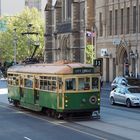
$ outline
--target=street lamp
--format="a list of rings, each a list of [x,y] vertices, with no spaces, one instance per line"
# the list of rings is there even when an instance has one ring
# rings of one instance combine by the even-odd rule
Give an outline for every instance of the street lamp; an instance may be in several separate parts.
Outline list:
[[[16,50],[17,46],[17,42],[18,38],[17,37],[16,28],[13,29],[14,31],[13,35],[14,34],[13,40],[14,48],[14,64],[16,64],[16,52],[17,54]]]

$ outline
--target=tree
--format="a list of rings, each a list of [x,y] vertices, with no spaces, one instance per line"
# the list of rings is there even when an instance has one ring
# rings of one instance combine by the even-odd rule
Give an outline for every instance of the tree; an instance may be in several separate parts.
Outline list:
[[[86,48],[86,63],[88,64],[92,64],[93,60],[94,58],[95,60],[95,54],[94,50],[93,45],[87,45]]]
[[[23,12],[14,16],[8,17],[9,16],[4,16],[1,20],[5,21],[6,23],[6,30],[2,32],[0,32],[0,58],[3,62],[6,61],[12,61],[14,58],[14,42],[13,44],[14,38],[14,29],[16,28],[17,45],[16,50],[17,54],[16,57],[17,61],[21,61],[30,56],[34,49],[34,45],[31,45],[37,40],[37,36],[35,35],[24,35],[24,36],[20,33],[27,32],[28,27],[26,27],[30,24],[32,24],[33,25],[32,32],[37,32],[39,33],[39,37],[40,45],[38,50],[37,51],[37,55],[41,55],[39,56],[43,57],[44,37],[44,21],[42,17],[40,12],[35,8],[29,9],[30,8],[25,8]]]

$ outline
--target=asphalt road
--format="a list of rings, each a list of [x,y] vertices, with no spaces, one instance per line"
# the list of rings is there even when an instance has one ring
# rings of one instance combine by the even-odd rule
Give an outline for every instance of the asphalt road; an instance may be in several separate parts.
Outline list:
[[[76,139],[85,140],[125,140],[129,139],[134,140],[139,140],[140,138],[140,108],[136,107],[130,108],[126,108],[128,107],[118,105],[112,106],[109,103],[108,96],[109,98],[109,91],[107,90],[102,90],[101,97],[101,118],[100,120],[92,119],[94,120],[73,121],[57,120],[50,118],[47,117],[41,114],[33,112],[32,111],[21,108],[16,108],[8,104],[7,99],[7,94],[0,94],[0,139],[3,140],[58,140],[78,140]]]

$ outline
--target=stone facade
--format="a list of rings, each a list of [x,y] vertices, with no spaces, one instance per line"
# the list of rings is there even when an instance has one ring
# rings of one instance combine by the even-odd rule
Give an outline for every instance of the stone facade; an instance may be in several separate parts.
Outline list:
[[[89,2],[93,2],[93,0],[82,0],[57,0],[54,6],[52,6],[52,0],[48,0],[48,3],[46,4],[45,13],[46,18],[45,39],[45,58],[44,58],[46,62],[51,63],[60,60],[69,60],[71,61],[84,63],[85,61],[85,57],[86,33],[86,29],[88,28],[92,28],[89,26],[92,26],[93,18],[91,14],[92,12],[89,11],[88,14],[90,13],[90,18],[87,14],[87,6],[90,6]],[[91,23],[88,22],[90,21]]]
[[[104,81],[111,81],[113,80],[115,76],[120,75],[129,76],[130,71],[131,72],[136,76],[134,77],[139,77],[140,71],[140,62],[139,58],[140,48],[140,0],[103,0],[96,0],[96,19],[96,27],[98,35],[96,39],[97,41],[96,54],[97,58],[101,58],[103,61],[103,75]]]

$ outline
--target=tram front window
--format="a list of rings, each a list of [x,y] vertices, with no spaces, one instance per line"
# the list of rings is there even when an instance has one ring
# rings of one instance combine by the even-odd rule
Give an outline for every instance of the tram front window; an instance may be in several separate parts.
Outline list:
[[[78,90],[90,90],[90,78],[89,77],[85,77],[83,78],[79,78],[78,81]]]
[[[92,89],[98,89],[99,83],[99,78],[95,77],[93,78],[92,79]]]
[[[66,82],[65,89],[66,90],[76,90],[76,79],[74,78],[69,78],[71,79],[66,79],[65,84]]]

